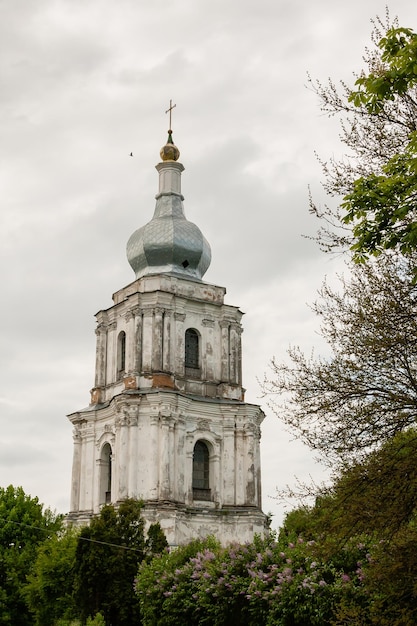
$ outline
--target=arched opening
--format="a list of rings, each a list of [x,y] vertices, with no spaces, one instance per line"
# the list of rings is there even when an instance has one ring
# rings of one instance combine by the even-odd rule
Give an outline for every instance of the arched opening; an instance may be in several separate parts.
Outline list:
[[[202,441],[197,441],[194,447],[193,456],[193,469],[192,476],[193,498],[195,500],[211,500],[210,481],[210,459],[209,450],[207,444]]]
[[[185,368],[196,369],[200,368],[199,351],[199,336],[198,332],[194,329],[187,329],[185,335]]]
[[[112,499],[111,489],[112,475],[112,449],[109,443],[105,443],[102,448],[100,458],[100,505],[111,503]]]
[[[123,331],[121,331],[118,336],[117,349],[117,378],[121,378],[125,372],[126,362],[126,333]]]

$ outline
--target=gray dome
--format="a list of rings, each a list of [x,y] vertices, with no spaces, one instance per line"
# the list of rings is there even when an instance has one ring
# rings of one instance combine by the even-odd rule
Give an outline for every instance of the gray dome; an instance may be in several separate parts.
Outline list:
[[[195,224],[187,220],[184,214],[180,184],[181,173],[184,169],[181,163],[173,160],[165,160],[156,166],[160,176],[159,192],[156,198],[156,206],[152,220],[132,234],[127,243],[127,258],[136,275],[136,279],[151,274],[167,273],[200,280],[209,267],[211,259],[211,252],[210,247],[200,230]]]

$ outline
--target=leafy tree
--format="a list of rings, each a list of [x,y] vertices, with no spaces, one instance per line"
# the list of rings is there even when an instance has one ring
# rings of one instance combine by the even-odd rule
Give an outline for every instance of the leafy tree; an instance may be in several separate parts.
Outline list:
[[[417,35],[409,29],[401,28],[390,28],[378,43],[381,53],[381,63],[368,74],[360,76],[355,83],[358,89],[349,95],[349,100],[361,109],[365,108],[370,115],[384,115],[384,107],[399,99],[408,107],[408,117],[415,123],[408,128],[408,135],[401,150],[382,162],[380,170],[361,177],[354,181],[353,189],[345,196],[342,207],[346,212],[344,223],[353,223],[353,233],[355,241],[352,247],[357,260],[363,260],[367,254],[379,254],[382,250],[398,248],[401,253],[407,254],[415,250],[417,243],[417,96],[415,88],[417,84]]]
[[[88,618],[86,624],[88,626],[105,626],[105,621],[103,616],[100,612],[96,614],[94,618]]]
[[[341,120],[341,140],[347,150],[341,159],[321,160],[325,178],[324,188],[329,195],[337,199],[337,206],[320,207],[311,200],[311,211],[323,220],[317,239],[325,251],[353,247],[356,260],[363,260],[369,254],[379,254],[382,250],[395,248],[404,253],[412,252],[416,243],[416,205],[417,177],[416,170],[417,134],[417,35],[409,29],[399,28],[397,19],[391,20],[387,11],[386,23],[376,18],[371,38],[372,46],[365,51],[364,60],[366,69],[359,74],[353,87],[343,82],[338,85],[332,80],[325,84],[310,79],[310,84],[320,99],[322,111],[330,116],[338,116]]]
[[[341,278],[342,292],[325,283],[320,293],[320,299],[311,307],[321,321],[321,334],[328,344],[331,355],[327,357],[305,356],[299,348],[289,349],[289,362],[272,361],[272,376],[264,381],[264,392],[271,395],[271,403],[277,415],[303,442],[320,453],[327,464],[336,464],[360,457],[416,423],[417,413],[417,339],[415,328],[417,309],[417,288],[412,281],[417,253],[405,258],[384,254],[371,263],[353,265],[351,278]]]
[[[312,507],[302,507],[290,512],[286,517],[281,533],[286,537],[302,536],[306,539],[319,539],[324,536],[331,537],[335,545],[340,539],[344,541],[353,536],[373,536],[386,542],[417,523],[417,468],[415,462],[417,451],[417,430],[413,428],[392,438],[378,450],[370,454],[361,462],[355,463],[339,472],[332,485],[322,489]]]
[[[163,531],[159,523],[155,523],[150,525],[147,534],[147,538],[145,544],[146,553],[149,558],[151,558],[155,555],[163,552],[167,549],[169,544]]]
[[[367,579],[366,584],[367,590],[372,600],[369,607],[369,613],[373,626],[412,626],[417,623],[417,529],[414,524],[404,528],[389,542],[381,542],[372,550],[372,562],[367,572]]]
[[[78,536],[78,531],[70,529],[64,533],[52,536],[44,542],[38,551],[37,557],[30,574],[24,592],[28,605],[35,618],[35,626],[54,626],[59,619],[70,621],[78,616],[78,611],[74,596],[75,558]]]
[[[128,626],[140,623],[139,614],[139,603],[134,593],[133,586],[138,567],[144,556],[145,545],[144,534],[144,525],[141,515],[142,504],[134,500],[124,500],[117,509],[110,505],[103,507],[99,516],[95,517],[91,520],[90,526],[83,528],[78,538],[75,567],[75,596],[79,609],[82,622],[100,612],[104,615],[106,624],[114,626]]]
[[[11,485],[6,488],[0,488],[0,622],[5,625],[18,626],[27,626],[33,623],[24,595],[24,587],[39,548],[48,537],[53,535],[62,527],[62,517],[55,514],[49,509],[44,509],[38,499],[26,495],[22,487],[15,487]]]

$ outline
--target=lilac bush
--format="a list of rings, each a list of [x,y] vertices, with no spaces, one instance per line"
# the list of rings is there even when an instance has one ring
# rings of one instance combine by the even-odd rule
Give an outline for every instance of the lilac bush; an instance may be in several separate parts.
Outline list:
[[[143,624],[176,625],[187,623],[215,626],[231,623],[251,626],[330,625],[340,603],[353,598],[360,602],[367,602],[363,587],[366,565],[369,559],[367,546],[363,543],[352,542],[334,552],[333,556],[320,557],[321,547],[314,542],[304,542],[301,538],[294,542],[284,542],[272,536],[263,540],[256,538],[253,543],[231,545],[223,549],[212,537],[203,542],[194,542],[171,553],[167,552],[141,567],[135,585],[140,599]]]

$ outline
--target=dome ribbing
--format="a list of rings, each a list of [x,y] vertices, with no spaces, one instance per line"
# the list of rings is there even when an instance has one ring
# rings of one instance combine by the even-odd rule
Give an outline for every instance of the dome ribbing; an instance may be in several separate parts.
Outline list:
[[[165,273],[201,280],[210,265],[211,257],[210,246],[198,227],[193,223],[187,220],[184,213],[181,190],[181,174],[184,169],[183,165],[177,161],[180,153],[172,140],[172,134],[170,130],[166,144],[161,150],[162,161],[156,167],[159,173],[159,192],[156,196],[156,206],[152,220],[132,234],[127,243],[127,258],[138,279],[147,275]]]

